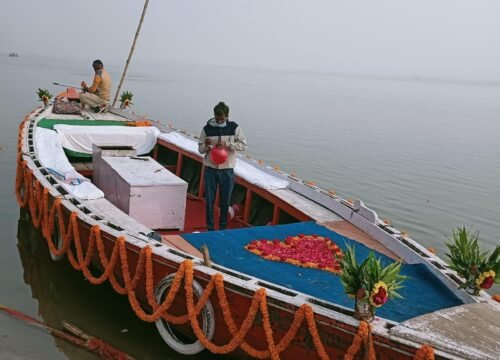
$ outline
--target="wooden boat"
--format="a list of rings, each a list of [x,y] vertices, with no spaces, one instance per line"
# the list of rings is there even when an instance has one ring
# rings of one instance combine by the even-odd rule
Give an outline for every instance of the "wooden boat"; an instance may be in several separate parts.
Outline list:
[[[16,189],[19,205],[28,209],[34,226],[41,229],[54,261],[65,258],[93,284],[110,282],[115,291],[128,297],[132,309],[142,320],[155,323],[168,346],[183,354],[195,354],[203,349],[239,358],[402,359],[495,359],[499,352],[499,306],[485,291],[474,297],[458,287],[463,281],[444,261],[405,234],[378,218],[377,214],[359,201],[350,201],[247,156],[238,155],[236,187],[232,198],[233,210],[237,210],[225,231],[205,232],[202,159],[194,137],[182,131],[119,109],[99,114],[85,112],[81,115],[55,114],[51,105],[34,109],[20,124]],[[412,277],[405,285],[404,300],[392,300],[370,325],[353,317],[353,301],[343,294],[337,276],[320,268],[304,268],[283,262],[266,260],[245,250],[244,246],[256,240],[283,241],[302,234],[332,239],[343,250],[347,242],[366,252],[371,248],[386,259],[400,259]],[[75,91],[69,89],[55,98],[77,99]],[[198,249],[201,244],[208,245],[210,260]]]

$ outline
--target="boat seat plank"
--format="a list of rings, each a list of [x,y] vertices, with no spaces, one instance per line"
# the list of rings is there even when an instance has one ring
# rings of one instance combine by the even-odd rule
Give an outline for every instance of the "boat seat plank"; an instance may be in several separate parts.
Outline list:
[[[285,202],[290,204],[297,209],[310,217],[314,220],[320,223],[325,222],[342,220],[339,216],[330,210],[315,202],[306,198],[294,191],[289,189],[280,189],[276,190],[269,190],[270,194],[271,193]]]
[[[422,343],[426,343],[437,349],[443,350],[462,358],[488,360],[499,359],[500,347],[500,306],[486,303],[475,303],[450,308],[417,317],[403,322],[389,330],[391,335]]]
[[[162,243],[172,247],[179,250],[183,251],[191,255],[201,258],[203,257],[201,252],[192,245],[186,240],[179,235],[162,235]]]
[[[82,115],[70,114],[60,114],[52,113],[52,112],[45,115],[47,116],[43,117],[40,117],[39,120],[41,120],[46,117],[46,118],[54,120],[66,119],[67,120],[73,120],[77,121],[79,120],[83,120]]]
[[[113,204],[104,198],[99,199],[82,201],[81,203],[95,214],[96,214],[108,221],[121,227],[128,231],[128,232],[138,234],[138,233],[149,234],[152,230],[136,220],[131,217],[127,214],[122,211]]]
[[[81,171],[88,172],[92,172],[93,170],[93,163],[89,161],[87,162],[77,162],[71,163],[76,171],[79,172],[83,172]]]
[[[98,120],[108,120],[122,121],[126,120],[122,117],[113,113],[109,112],[96,113],[92,111],[84,110],[86,111],[82,111],[82,115],[86,116],[91,119]]]
[[[377,241],[372,237],[350,223],[344,220],[338,221],[331,221],[320,223],[320,225],[324,226],[329,229],[335,232],[348,238],[356,241],[394,260],[398,260],[399,258],[395,253],[385,247]]]

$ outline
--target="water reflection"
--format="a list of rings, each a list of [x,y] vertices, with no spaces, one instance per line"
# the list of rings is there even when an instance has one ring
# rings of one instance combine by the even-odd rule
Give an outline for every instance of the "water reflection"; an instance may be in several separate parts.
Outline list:
[[[41,233],[32,226],[27,212],[21,209],[18,224],[18,243],[17,247],[24,271],[24,282],[31,287],[32,296],[38,303],[38,313],[45,323],[54,328],[61,329],[61,320],[67,320],[91,335],[102,339],[112,345],[138,359],[192,359],[195,358],[179,355],[168,347],[157,333],[155,325],[143,322],[134,315],[126,297],[116,294],[109,284],[97,286],[90,284],[80,272],[74,270],[66,259],[56,262],[51,260],[47,244]],[[54,337],[56,346],[70,359],[97,359],[96,356]],[[215,355],[206,352],[196,355],[196,359],[214,359]]]

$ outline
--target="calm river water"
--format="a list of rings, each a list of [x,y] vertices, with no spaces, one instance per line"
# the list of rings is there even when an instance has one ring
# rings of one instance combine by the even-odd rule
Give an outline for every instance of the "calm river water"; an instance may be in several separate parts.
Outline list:
[[[210,116],[214,105],[223,99],[231,108],[230,118],[239,123],[247,135],[249,146],[247,153],[328,189],[334,189],[345,198],[360,198],[383,218],[388,218],[398,228],[406,231],[425,246],[433,246],[444,257],[444,243],[458,225],[465,224],[480,232],[481,243],[489,250],[500,240],[500,84],[482,84],[343,76],[331,74],[191,65],[168,64],[163,66],[131,67],[125,88],[134,92],[134,111],[197,134]],[[154,325],[144,324],[133,316],[127,299],[114,293],[107,285],[92,286],[66,263],[51,263],[46,246],[18,208],[13,191],[16,165],[16,144],[18,123],[37,105],[35,92],[40,86],[56,93],[63,89],[50,84],[57,82],[78,85],[82,79],[90,82],[92,76],[90,62],[63,62],[52,59],[0,57],[0,146],[0,223],[1,227],[0,276],[0,304],[13,307],[58,327],[61,320],[66,320],[128,352],[138,359],[183,359],[163,344]],[[95,359],[94,356],[58,340],[39,329],[27,326],[0,313],[0,359]],[[117,85],[121,66],[107,66]],[[209,353],[196,358],[214,358]]]

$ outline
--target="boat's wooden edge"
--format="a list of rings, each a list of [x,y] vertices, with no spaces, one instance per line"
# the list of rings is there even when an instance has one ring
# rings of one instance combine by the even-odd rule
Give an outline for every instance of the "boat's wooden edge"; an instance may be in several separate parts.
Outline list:
[[[203,258],[203,256],[201,252],[193,246],[186,240],[179,235],[162,235],[162,243],[176,249],[180,250],[196,257]]]

